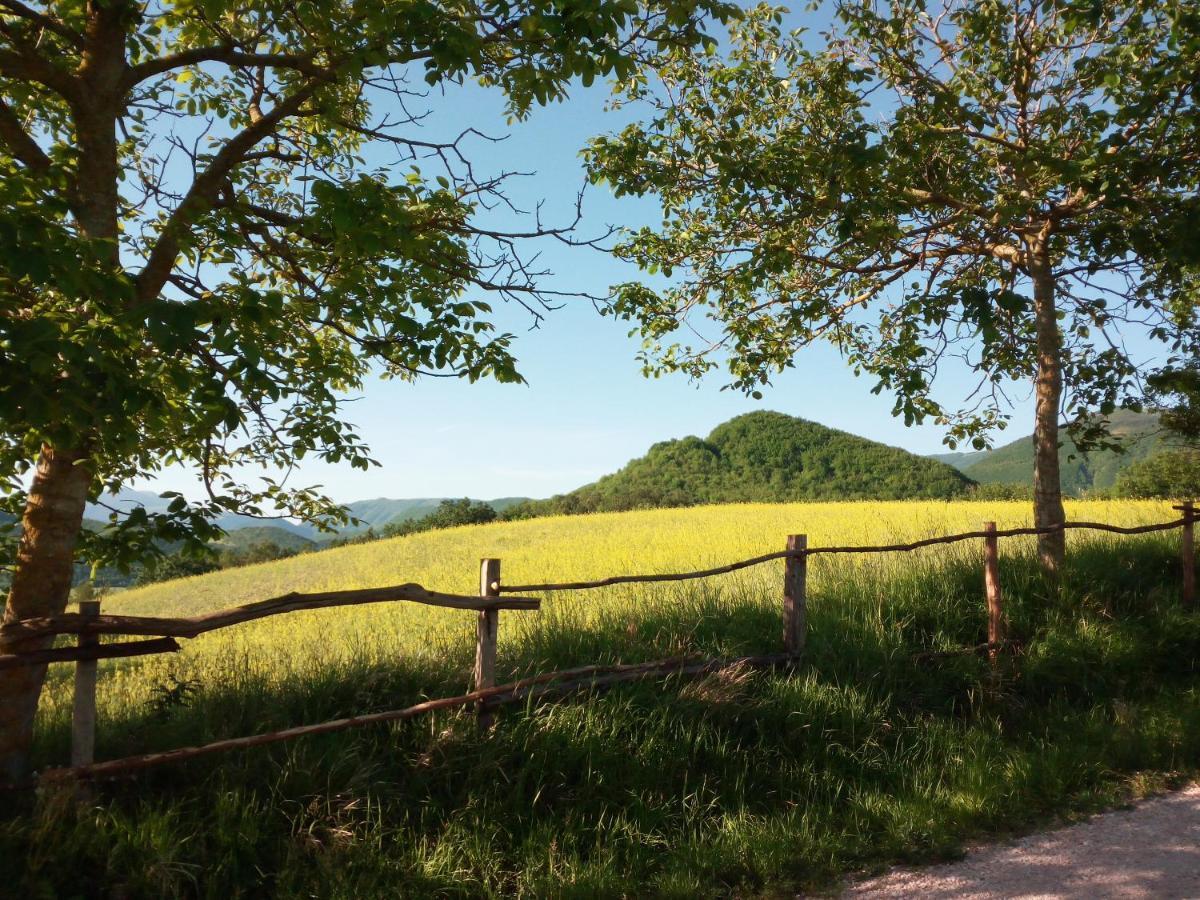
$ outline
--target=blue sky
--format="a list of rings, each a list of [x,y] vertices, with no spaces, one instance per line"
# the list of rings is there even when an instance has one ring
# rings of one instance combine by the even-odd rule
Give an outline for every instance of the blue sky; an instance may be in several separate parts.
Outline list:
[[[729,417],[758,409],[773,409],[922,453],[942,451],[942,431],[934,426],[909,428],[891,416],[891,398],[870,394],[871,380],[855,378],[833,349],[823,345],[799,354],[795,369],[777,378],[758,401],[724,390],[720,372],[696,385],[680,375],[651,381],[642,377],[636,355],[640,340],[626,336],[627,325],[599,316],[588,301],[571,302],[549,315],[536,331],[528,313],[516,307],[497,310],[500,326],[518,335],[515,350],[528,385],[469,384],[458,380],[426,379],[413,383],[373,380],[347,410],[381,465],[367,473],[308,461],[293,477],[293,484],[319,483],[339,502],[381,496],[545,496],[569,490],[616,469],[655,442],[691,434],[703,435]],[[485,171],[536,171],[536,175],[511,182],[510,193],[524,209],[543,199],[543,221],[569,221],[583,176],[579,151],[590,136],[619,128],[632,114],[605,112],[608,87],[598,83],[587,89],[574,85],[569,101],[535,111],[528,120],[508,127],[499,95],[469,86],[429,97],[433,112],[421,137],[446,138],[471,125],[494,135],[508,134],[504,142],[469,144],[469,154]],[[541,261],[555,273],[546,286],[604,294],[612,283],[635,278],[637,271],[598,251],[543,242]],[[604,188],[588,189],[582,234],[598,234],[609,224],[634,226],[657,218],[653,202],[612,198]],[[191,472],[168,469],[151,487],[197,493]],[[1033,410],[1026,391],[1019,391],[1011,438],[1031,431]],[[962,396],[969,389],[964,375],[946,372],[945,397]]]

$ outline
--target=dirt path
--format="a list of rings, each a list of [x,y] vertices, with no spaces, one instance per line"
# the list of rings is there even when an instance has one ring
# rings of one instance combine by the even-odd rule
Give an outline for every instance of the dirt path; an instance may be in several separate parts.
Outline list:
[[[852,886],[840,896],[847,898],[919,897],[923,900],[978,900],[1008,898],[1200,898],[1200,786],[1192,785],[1185,790],[1139,803],[1131,809],[1102,814],[1077,825],[969,852],[963,861],[916,870],[898,870]]]

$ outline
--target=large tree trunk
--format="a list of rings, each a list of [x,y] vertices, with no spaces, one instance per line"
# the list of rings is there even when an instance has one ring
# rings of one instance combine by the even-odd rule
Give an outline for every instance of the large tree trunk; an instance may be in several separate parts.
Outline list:
[[[41,454],[26,505],[13,578],[4,613],[4,623],[32,617],[59,614],[65,609],[72,581],[75,549],[92,476],[84,454],[45,447]],[[42,665],[0,670],[0,779],[16,781],[26,774],[34,721],[46,667]],[[31,641],[0,643],[2,652],[44,648],[51,640],[44,638]]]
[[[119,244],[120,172],[117,124],[125,104],[126,34],[138,7],[129,0],[88,0],[81,63],[75,74],[77,92],[68,98],[78,151],[78,167],[74,183],[66,191],[76,223],[83,234],[105,244],[108,265],[116,272],[121,268]],[[86,450],[92,428],[87,423],[72,423],[79,437],[68,444],[77,449],[43,446],[23,517],[23,528],[3,621],[62,613],[68,600],[74,568],[74,552],[93,475]],[[45,675],[45,666],[34,666],[0,671],[0,778],[19,779],[27,769],[34,720]],[[0,642],[0,652],[43,647],[48,641]]]
[[[1034,441],[1034,520],[1036,528],[1059,525],[1066,521],[1062,499],[1059,456],[1059,422],[1063,386],[1062,365],[1062,337],[1057,318],[1054,277],[1044,239],[1040,239],[1029,248],[1029,268],[1034,290],[1037,351],[1036,402]],[[1065,534],[1062,530],[1038,536],[1039,556],[1044,573],[1056,579],[1065,557]]]

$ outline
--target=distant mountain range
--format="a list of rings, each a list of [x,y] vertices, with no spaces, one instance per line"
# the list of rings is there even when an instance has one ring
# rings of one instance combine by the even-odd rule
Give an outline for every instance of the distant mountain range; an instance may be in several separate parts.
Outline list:
[[[352,535],[373,527],[377,529],[389,523],[420,518],[435,510],[444,498],[416,498],[404,499],[377,498],[352,502],[346,505],[352,516],[360,520],[363,524],[343,529],[339,534]],[[228,514],[216,519],[216,523],[230,533],[250,529],[258,533],[261,541],[272,540],[282,546],[292,546],[282,535],[288,534],[317,543],[330,539],[333,535],[320,531],[311,525],[286,519],[261,518]],[[164,512],[170,502],[151,491],[124,489],[117,496],[105,498],[104,503],[123,509],[142,506],[149,512]],[[84,515],[91,520],[108,521],[109,510],[101,504],[88,504]],[[499,513],[527,498],[509,497],[486,501]]]
[[[778,412],[760,411],[740,416],[718,426],[704,439],[692,436],[653,445],[645,456],[633,460],[617,472],[567,494],[514,506],[513,515],[539,515],[732,502],[781,502],[811,500],[946,498],[967,493],[972,482],[951,465]]]
[[[1065,438],[1059,452],[1063,492],[1076,497],[1091,490],[1112,487],[1123,469],[1171,445],[1171,439],[1163,434],[1156,414],[1118,410],[1110,417],[1112,435],[1122,444],[1123,452],[1105,450],[1082,454],[1071,440]],[[991,450],[937,454],[928,457],[953,466],[979,484],[1032,484],[1034,455],[1032,437],[1026,436]]]
[[[965,494],[972,484],[1032,484],[1033,439],[1026,436],[991,450],[919,455],[781,413],[764,411],[739,416],[719,426],[703,439],[692,436],[658,443],[614,473],[568,493],[544,500],[508,496],[487,501],[499,513],[530,515],[730,502],[859,499],[941,498]],[[1119,410],[1111,416],[1113,435],[1122,442],[1126,452],[1100,451],[1082,455],[1068,439],[1060,451],[1063,491],[1071,496],[1113,486],[1121,470],[1169,445],[1155,415]],[[231,535],[222,543],[240,548],[268,541],[291,548],[323,543],[334,537],[306,523],[224,514],[216,522]],[[362,523],[340,531],[342,537],[429,515],[445,498],[377,498],[347,503],[348,511]],[[126,489],[104,502],[124,509],[142,505],[150,512],[165,511],[169,502],[151,491]],[[108,520],[108,509],[98,504],[89,504],[84,515],[98,524]]]

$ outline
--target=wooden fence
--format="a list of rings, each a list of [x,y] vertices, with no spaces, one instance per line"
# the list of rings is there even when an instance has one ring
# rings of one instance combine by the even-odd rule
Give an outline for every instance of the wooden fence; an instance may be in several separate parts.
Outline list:
[[[909,552],[923,547],[982,539],[988,629],[987,643],[958,652],[986,651],[994,658],[1006,640],[999,563],[999,539],[1077,529],[1132,535],[1181,529],[1181,602],[1188,608],[1195,607],[1195,503],[1190,501],[1174,508],[1183,514],[1173,521],[1129,527],[1090,522],[1069,522],[1055,527],[999,529],[990,521],[981,530],[893,545],[809,547],[806,535],[789,535],[783,550],[713,568],[681,573],[614,576],[592,581],[514,585],[503,584],[499,559],[482,559],[478,597],[434,592],[412,583],[389,587],[307,594],[293,593],[251,604],[188,618],[161,618],[101,614],[99,601],[82,601],[79,613],[16,621],[0,627],[0,640],[5,645],[45,644],[58,635],[76,635],[76,647],[39,647],[0,655],[0,668],[74,661],[75,667],[70,767],[46,770],[34,781],[18,787],[65,779],[110,777],[169,762],[383,722],[400,721],[437,710],[474,706],[482,726],[490,725],[495,706],[667,674],[697,676],[732,665],[762,667],[794,663],[804,651],[807,632],[807,561],[813,555]],[[179,651],[178,638],[192,638],[210,631],[288,612],[397,601],[473,611],[477,613],[474,690],[464,695],[430,700],[413,706],[146,755],[95,763],[97,660]],[[777,560],[784,560],[782,653],[722,660],[681,657],[631,665],[592,666],[547,673],[497,687],[495,669],[500,610],[527,611],[540,609],[540,598],[508,595],[584,590],[629,583],[674,582],[712,577]],[[100,643],[101,635],[142,636],[145,640]]]

